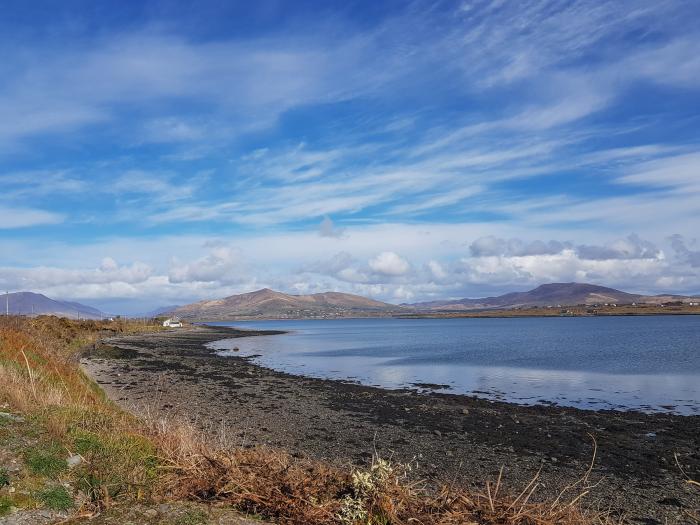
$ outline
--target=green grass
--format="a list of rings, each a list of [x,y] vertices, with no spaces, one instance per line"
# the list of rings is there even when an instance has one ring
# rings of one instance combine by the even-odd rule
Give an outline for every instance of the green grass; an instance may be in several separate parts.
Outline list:
[[[53,479],[63,472],[67,470],[68,466],[65,460],[62,456],[62,451],[58,445],[53,444],[46,447],[37,447],[27,450],[25,457],[25,461],[30,470],[35,474],[46,476]]]
[[[74,446],[76,452],[83,456],[93,453],[101,452],[104,448],[104,444],[101,438],[96,433],[79,429],[75,429],[71,433],[73,437]]]
[[[107,494],[112,498],[139,491],[143,495],[148,495],[157,482],[158,470],[157,451],[151,442],[141,436],[119,433],[112,436],[105,436],[89,431],[76,429],[71,432],[74,449],[87,460],[76,470],[78,487],[92,500],[97,500]]]
[[[203,510],[193,509],[186,512],[176,520],[176,525],[200,525],[206,523],[207,519],[207,515]]]
[[[0,517],[8,515],[10,513],[12,505],[12,500],[5,496],[0,496]]]
[[[44,505],[46,507],[52,510],[63,511],[70,509],[73,505],[73,500],[71,496],[63,486],[56,486],[43,490],[37,494],[38,498]]]
[[[1,488],[6,485],[10,485],[10,479],[9,474],[6,469],[2,468],[0,468],[0,488]]]

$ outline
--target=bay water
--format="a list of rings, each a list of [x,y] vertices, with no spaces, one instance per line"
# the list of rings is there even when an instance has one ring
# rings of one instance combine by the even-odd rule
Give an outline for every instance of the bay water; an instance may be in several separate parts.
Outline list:
[[[700,316],[642,316],[634,317],[474,318],[448,319],[397,319],[391,318],[319,320],[242,321],[230,323],[211,323],[247,329],[286,330],[287,334],[230,339],[211,343],[221,356],[251,356],[257,364],[288,373],[353,382],[387,388],[410,388],[476,396],[524,404],[552,404],[599,410],[605,409],[673,412],[686,415],[700,414]]]

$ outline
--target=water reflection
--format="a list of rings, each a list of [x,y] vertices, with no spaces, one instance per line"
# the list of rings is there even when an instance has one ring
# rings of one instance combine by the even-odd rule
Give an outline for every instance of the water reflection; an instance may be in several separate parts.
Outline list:
[[[503,319],[497,324],[481,319],[435,320],[356,320],[234,323],[249,328],[271,328],[293,330],[287,334],[220,341],[212,344],[222,355],[251,356],[262,365],[292,373],[324,378],[359,381],[365,384],[396,388],[430,384],[438,391],[469,394],[526,404],[547,403],[598,409],[633,409],[691,414],[700,413],[700,357],[696,343],[700,334],[700,318],[643,318],[565,319]]]

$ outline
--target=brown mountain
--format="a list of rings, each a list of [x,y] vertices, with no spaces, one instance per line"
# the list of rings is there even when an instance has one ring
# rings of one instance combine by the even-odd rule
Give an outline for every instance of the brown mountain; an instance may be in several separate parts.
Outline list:
[[[53,315],[75,319],[101,319],[107,315],[95,308],[75,302],[56,300],[50,298],[42,294],[30,292],[15,292],[17,293],[4,294],[0,295],[0,313],[4,314],[7,312],[14,315]]]
[[[214,300],[206,300],[176,308],[171,313],[184,319],[213,321],[218,320],[267,319],[290,319],[382,316],[401,311],[401,307],[355,295],[335,292],[320,293],[309,295],[292,295],[266,289],[256,291]]]
[[[436,301],[417,303],[408,306],[421,310],[442,310],[446,311],[478,309],[483,308],[512,308],[528,306],[568,306],[584,304],[627,304],[634,303],[659,304],[671,301],[691,301],[690,297],[674,295],[666,295],[650,296],[629,293],[611,288],[585,283],[552,283],[539,286],[532,290],[524,292],[514,292],[499,296],[474,299],[463,299],[448,301]]]

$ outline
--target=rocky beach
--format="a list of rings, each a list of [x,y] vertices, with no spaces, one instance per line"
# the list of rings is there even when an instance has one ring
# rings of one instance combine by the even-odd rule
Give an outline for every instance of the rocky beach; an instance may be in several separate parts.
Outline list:
[[[205,344],[222,339],[273,334],[220,327],[198,326],[189,329],[106,339],[87,350],[80,364],[116,403],[132,411],[187,419],[208,433],[224,429],[236,444],[247,447],[266,446],[288,450],[291,454],[342,464],[366,465],[376,454],[395,463],[409,464],[411,477],[435,488],[442,483],[459,483],[483,489],[487,481],[495,481],[503,468],[503,482],[509,491],[519,493],[536,475],[540,484],[533,497],[555,497],[562,489],[582,478],[594,462],[587,483],[592,486],[585,498],[586,505],[622,516],[634,523],[693,523],[700,509],[700,490],[686,480],[700,478],[700,416],[583,410],[554,406],[523,406],[467,396],[431,393],[428,384],[419,389],[387,390],[343,382],[295,376],[264,368],[243,357],[220,357]]]

